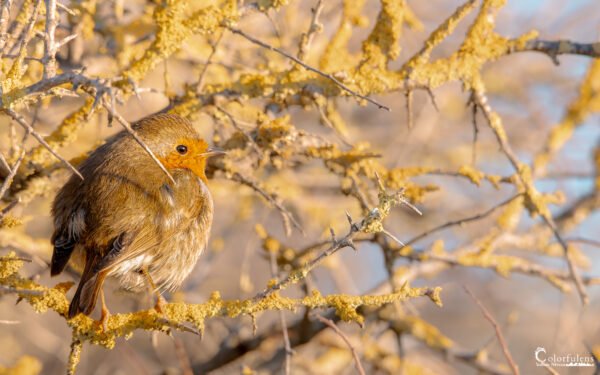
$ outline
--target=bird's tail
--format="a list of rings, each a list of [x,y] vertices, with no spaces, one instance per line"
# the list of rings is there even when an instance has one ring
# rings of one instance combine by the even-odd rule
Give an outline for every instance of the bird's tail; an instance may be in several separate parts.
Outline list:
[[[79,312],[89,315],[94,310],[99,292],[100,292],[108,271],[104,270],[99,272],[95,269],[96,262],[94,256],[88,257],[86,255],[86,264],[76,291],[74,296],[69,306],[68,317],[70,319],[76,316]]]

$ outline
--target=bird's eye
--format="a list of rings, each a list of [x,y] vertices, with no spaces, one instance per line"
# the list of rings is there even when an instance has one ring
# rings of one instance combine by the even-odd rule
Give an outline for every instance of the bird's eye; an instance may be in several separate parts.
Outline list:
[[[178,145],[176,148],[177,152],[182,155],[186,154],[188,150],[187,146],[183,145]]]

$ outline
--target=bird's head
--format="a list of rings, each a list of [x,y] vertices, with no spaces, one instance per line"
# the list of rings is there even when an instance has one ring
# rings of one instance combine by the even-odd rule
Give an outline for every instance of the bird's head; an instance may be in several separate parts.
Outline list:
[[[210,147],[207,142],[200,137],[188,120],[176,115],[168,114],[157,114],[159,115],[150,116],[140,121],[133,126],[134,130],[139,134],[142,139],[150,148],[165,167],[169,170],[185,169],[189,170],[206,182],[205,170],[207,158],[225,153],[216,147]]]

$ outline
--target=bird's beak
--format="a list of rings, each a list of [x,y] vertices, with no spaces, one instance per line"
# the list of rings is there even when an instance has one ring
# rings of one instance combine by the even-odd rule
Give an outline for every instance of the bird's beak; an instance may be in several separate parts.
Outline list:
[[[227,152],[218,147],[214,146],[210,146],[207,150],[207,151],[199,155],[206,158],[221,155],[225,155],[226,153]]]

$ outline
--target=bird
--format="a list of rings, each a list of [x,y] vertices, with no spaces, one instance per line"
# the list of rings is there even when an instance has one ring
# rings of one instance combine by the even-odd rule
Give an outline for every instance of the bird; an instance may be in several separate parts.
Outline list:
[[[122,130],[92,152],[78,168],[83,178],[73,175],[57,193],[51,208],[54,225],[51,241],[53,248],[50,269],[52,277],[60,274],[70,261],[83,269],[77,288],[69,306],[67,317],[72,318],[80,313],[91,315],[99,295],[102,305],[100,321],[105,330],[110,313],[104,298],[103,283],[108,278],[115,278],[121,288],[138,292],[147,287],[157,294],[155,309],[162,314],[165,301],[160,292],[178,289],[194,267],[200,255],[207,246],[212,223],[214,207],[205,172],[207,159],[225,153],[216,147],[211,147],[195,130],[189,120],[174,114],[156,114],[144,118],[131,126],[142,142],[147,145],[169,174],[165,173],[129,132]]]

